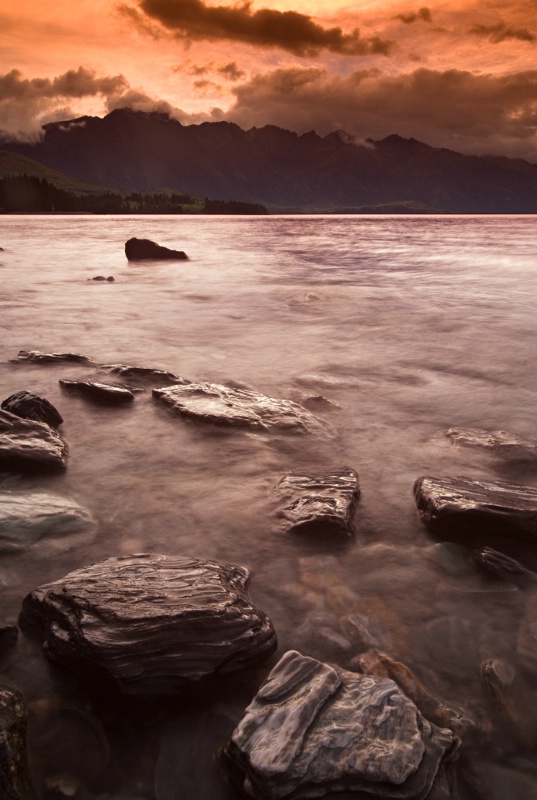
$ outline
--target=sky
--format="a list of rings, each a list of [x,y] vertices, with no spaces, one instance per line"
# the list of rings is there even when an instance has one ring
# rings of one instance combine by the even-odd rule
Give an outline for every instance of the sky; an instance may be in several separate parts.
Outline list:
[[[341,129],[358,143],[395,134],[466,153],[506,155],[537,162],[537,0],[424,0],[362,0],[350,3],[327,0],[87,0],[0,0],[0,131],[9,137],[36,138],[44,123],[89,115],[102,116],[119,107],[168,112],[184,124],[226,120],[247,129],[271,124],[301,133],[314,130],[322,136]]]

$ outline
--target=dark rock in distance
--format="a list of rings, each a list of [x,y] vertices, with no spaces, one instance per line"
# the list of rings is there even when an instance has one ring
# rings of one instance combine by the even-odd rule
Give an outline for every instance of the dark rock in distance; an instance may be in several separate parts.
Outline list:
[[[59,382],[62,389],[70,393],[78,394],[94,402],[109,405],[123,405],[134,400],[134,393],[125,387],[102,383],[90,380],[84,381],[61,379]]]
[[[450,730],[438,727],[422,716],[415,705],[391,679],[356,674],[302,655],[295,651],[286,652],[264,682],[231,737],[222,754],[223,762],[235,786],[243,796],[257,800],[300,800],[304,798],[343,797],[421,800],[435,797],[450,798],[448,771],[460,745],[460,740]]]
[[[109,276],[107,277],[100,275],[94,277],[90,279],[87,280],[90,280],[100,282],[114,282],[115,280],[113,276]]]
[[[39,626],[43,628],[45,651],[51,660],[106,687],[118,689],[121,693],[152,696],[172,694],[194,681],[219,674],[237,671],[254,664],[271,654],[276,647],[276,637],[269,619],[249,602],[246,592],[249,574],[245,568],[173,556],[138,554],[109,560],[72,572],[58,581],[41,586],[25,597],[19,622],[22,628]]]
[[[459,446],[478,448],[491,453],[495,457],[507,461],[537,461],[537,445],[527,441],[516,435],[503,431],[490,431],[479,429],[469,429],[451,428],[443,433],[454,445]]]
[[[68,450],[67,445],[56,431],[43,422],[23,419],[5,410],[0,410],[0,469],[11,471],[55,471],[66,467]]]
[[[104,365],[100,368],[104,371],[135,382],[141,382],[147,384],[154,384],[158,383],[158,386],[164,386],[170,384],[187,384],[191,382],[187,379],[176,375],[168,371],[149,367],[142,367],[120,364]]]
[[[487,534],[509,536],[537,541],[537,488],[494,481],[475,480],[463,477],[447,478],[421,477],[414,483],[414,491],[417,507],[424,522],[431,530],[456,539],[461,537],[471,539],[472,533],[483,535]]]
[[[88,364],[95,364],[94,360],[81,354],[75,353],[45,353],[38,351],[29,351],[21,350],[15,359],[10,359],[10,363],[14,363],[27,362],[39,364],[73,363]]]
[[[309,534],[323,534],[329,536],[333,534],[349,538],[354,534],[354,514],[360,493],[357,473],[348,467],[344,467],[320,474],[308,475],[297,472],[290,472],[275,486],[275,493],[284,500],[285,504],[279,512],[286,530],[290,532]]]
[[[139,239],[134,237],[125,242],[125,252],[127,259],[131,261],[138,260],[187,260],[188,258],[185,252],[167,248],[147,239]]]
[[[43,422],[54,428],[64,423],[61,415],[53,405],[46,399],[24,390],[22,390],[6,398],[1,404],[1,408],[14,414],[22,418]]]
[[[27,763],[26,746],[26,734],[28,714],[24,700],[20,692],[7,686],[0,686],[0,797],[4,800],[35,800],[36,796],[31,784]]]

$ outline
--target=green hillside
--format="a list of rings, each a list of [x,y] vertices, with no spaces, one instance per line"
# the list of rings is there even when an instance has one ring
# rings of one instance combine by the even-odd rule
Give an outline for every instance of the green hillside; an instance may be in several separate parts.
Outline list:
[[[62,173],[24,156],[0,150],[0,178],[7,176],[17,176],[24,175],[44,179],[50,184],[64,191],[74,193],[78,195],[97,195],[107,191],[106,188],[83,182]]]

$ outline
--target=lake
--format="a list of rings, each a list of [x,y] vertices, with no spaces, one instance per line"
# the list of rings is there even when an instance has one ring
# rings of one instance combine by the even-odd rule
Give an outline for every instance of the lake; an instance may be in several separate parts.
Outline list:
[[[459,549],[439,545],[418,518],[412,488],[419,476],[464,476],[537,486],[537,469],[500,463],[483,451],[453,446],[442,433],[452,427],[507,431],[536,441],[537,228],[533,217],[371,216],[166,217],[6,216],[0,218],[2,310],[0,318],[0,401],[22,388],[47,398],[60,410],[71,457],[65,474],[27,477],[2,474],[2,488],[43,488],[78,500],[99,520],[97,536],[74,543],[43,539],[19,554],[0,554],[1,624],[16,624],[23,597],[38,585],[110,556],[147,552],[189,556],[245,566],[251,571],[250,597],[272,620],[280,643],[276,654],[256,669],[169,706],[99,704],[77,681],[50,667],[36,645],[20,634],[18,646],[2,660],[3,675],[22,689],[30,710],[29,745],[35,780],[46,800],[70,795],[89,800],[227,800],[231,795],[214,759],[269,669],[288,648],[346,666],[355,654],[344,623],[351,613],[365,614],[383,650],[410,668],[432,694],[472,715],[478,728],[464,748],[459,764],[459,789],[462,800],[507,800],[536,797],[537,683],[521,671],[522,698],[512,697],[514,723],[494,711],[481,678],[480,665],[487,658],[503,658],[519,670],[517,650],[522,630],[536,625],[537,603],[532,592],[472,570]],[[273,397],[301,401],[321,394],[328,402],[317,414],[336,430],[330,439],[217,428],[188,422],[156,404],[149,391],[138,395],[130,408],[108,409],[62,391],[57,380],[92,375],[87,366],[9,364],[21,350],[82,353],[102,364],[123,363],[167,369],[194,382],[241,382]],[[343,542],[294,536],[281,532],[270,491],[289,470],[321,471],[339,466],[351,466],[359,475],[361,491],[354,539]],[[123,245],[132,235],[187,252],[189,262],[128,263]],[[527,544],[510,553],[537,571],[537,549]],[[91,280],[97,275],[114,277],[114,282]]]

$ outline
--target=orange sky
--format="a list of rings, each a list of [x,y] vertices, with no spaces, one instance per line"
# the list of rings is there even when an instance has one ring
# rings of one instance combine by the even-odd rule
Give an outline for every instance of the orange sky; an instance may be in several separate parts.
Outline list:
[[[314,129],[322,135],[341,128],[358,140],[396,133],[465,152],[516,155],[537,162],[537,0],[448,0],[421,5],[413,0],[366,0],[338,5],[326,0],[254,0],[245,3],[226,0],[71,0],[21,0],[0,0],[0,129],[14,135],[35,136],[43,122],[88,114],[104,115],[108,110],[125,105],[144,110],[168,110],[185,124],[207,120],[230,119],[245,128],[273,124],[301,132]]]

